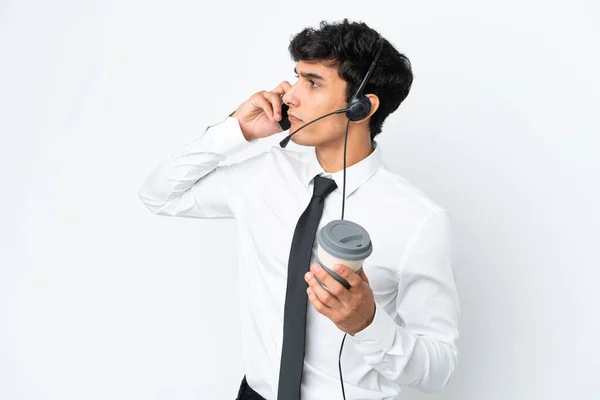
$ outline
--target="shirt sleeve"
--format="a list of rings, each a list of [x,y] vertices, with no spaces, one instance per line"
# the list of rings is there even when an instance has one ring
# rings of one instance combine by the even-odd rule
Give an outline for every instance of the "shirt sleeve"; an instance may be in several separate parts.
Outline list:
[[[197,218],[234,218],[236,207],[258,179],[267,155],[263,153],[235,164],[227,165],[218,165],[229,156],[251,146],[259,139],[246,140],[235,117],[228,116],[225,120],[213,125],[207,126],[199,136],[179,150],[166,157],[149,176],[138,190],[138,197],[150,211],[158,215]]]
[[[353,342],[356,349],[364,356],[365,360],[386,378],[400,386],[413,387],[429,393],[437,391],[445,387],[453,374],[458,361],[458,351],[456,345],[458,329],[459,301],[451,259],[452,248],[450,234],[450,218],[446,210],[430,216],[409,245],[408,254],[401,263],[396,309],[402,323],[398,325],[383,308],[377,305],[374,319],[368,327],[354,335]]]

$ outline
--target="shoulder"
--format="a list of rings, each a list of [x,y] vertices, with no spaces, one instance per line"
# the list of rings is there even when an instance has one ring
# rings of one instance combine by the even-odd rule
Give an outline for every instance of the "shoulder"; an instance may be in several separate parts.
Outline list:
[[[426,193],[407,178],[390,170],[385,164],[382,164],[372,178],[368,182],[368,191],[370,195],[374,195],[377,203],[377,208],[389,215],[397,215],[404,219],[414,219],[415,221],[422,221],[429,218],[433,215],[448,212],[444,207],[436,202]]]
[[[293,148],[283,148],[278,145],[272,145],[268,150],[269,154],[274,158],[285,160],[292,162],[304,162],[308,159],[309,153],[308,154],[309,149],[304,150],[297,147]]]
[[[289,167],[290,168],[297,171],[302,169],[309,161],[310,156],[307,150],[300,150],[293,148],[282,148],[278,145],[272,145],[266,152],[266,156],[270,162],[281,168]]]

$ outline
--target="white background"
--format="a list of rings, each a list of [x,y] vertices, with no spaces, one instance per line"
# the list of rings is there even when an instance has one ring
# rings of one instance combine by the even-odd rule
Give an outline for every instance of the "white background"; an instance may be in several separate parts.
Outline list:
[[[323,20],[360,19],[379,31],[411,59],[416,77],[410,96],[387,121],[379,138],[385,163],[453,213],[461,309],[460,364],[450,386],[431,397],[406,389],[400,399],[487,400],[600,399],[599,310],[600,142],[598,129],[600,8],[598,1],[396,1],[240,2],[160,1],[4,1],[0,3],[0,206],[0,399],[234,399],[241,376],[235,274],[234,221],[179,219],[153,216],[137,198],[137,189],[153,168],[168,154],[196,136],[206,123],[220,121],[253,93],[295,78],[287,46],[292,35]],[[277,144],[282,134],[258,143],[249,154]]]

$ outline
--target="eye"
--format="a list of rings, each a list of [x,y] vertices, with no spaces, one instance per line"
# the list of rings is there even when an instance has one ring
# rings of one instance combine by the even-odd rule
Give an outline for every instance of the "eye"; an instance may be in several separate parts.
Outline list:
[[[315,88],[320,87],[319,83],[313,80],[307,79],[308,83],[309,81],[311,85],[311,87]],[[295,73],[295,78],[299,78],[300,77],[296,74]]]

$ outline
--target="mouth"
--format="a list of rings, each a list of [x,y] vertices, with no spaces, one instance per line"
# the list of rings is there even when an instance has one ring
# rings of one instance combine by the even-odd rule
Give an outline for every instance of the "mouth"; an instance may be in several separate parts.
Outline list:
[[[288,114],[289,120],[292,121],[297,122],[301,122],[302,120],[298,118],[291,114]]]

